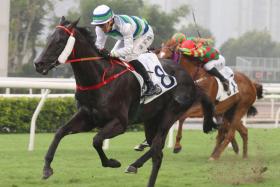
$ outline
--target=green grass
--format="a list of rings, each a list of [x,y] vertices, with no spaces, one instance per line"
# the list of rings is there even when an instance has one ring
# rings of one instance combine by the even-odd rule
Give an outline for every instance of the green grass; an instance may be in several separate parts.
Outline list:
[[[122,164],[121,168],[114,169],[102,167],[98,156],[96,152],[92,147],[92,133],[80,134],[67,136],[62,140],[52,165],[55,174],[49,179],[45,181],[41,179],[42,169],[44,162],[44,156],[53,137],[53,134],[36,134],[35,152],[27,152],[28,134],[0,135],[0,187],[112,187],[141,187],[146,186],[151,169],[151,161],[149,161],[134,175],[124,173],[125,168],[143,153],[133,151],[134,146],[143,140],[143,133],[130,132],[120,136],[110,141],[110,149],[106,151],[108,157],[118,159]],[[178,154],[173,154],[171,149],[164,148],[164,160],[155,186],[162,187],[227,187],[232,186],[261,187],[265,186],[270,187],[280,185],[280,129],[249,129],[249,159],[243,160],[240,154],[236,156],[230,148],[225,151],[219,161],[211,162],[208,159],[214,145],[215,137],[216,133],[206,135],[199,131],[185,131],[182,141],[184,146],[182,152]],[[263,173],[259,171],[266,166],[269,169]],[[241,151],[242,147],[241,141],[238,135],[238,140]]]

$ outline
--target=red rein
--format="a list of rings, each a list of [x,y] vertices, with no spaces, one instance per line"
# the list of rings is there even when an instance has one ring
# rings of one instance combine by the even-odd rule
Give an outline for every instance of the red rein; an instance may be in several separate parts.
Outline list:
[[[83,86],[76,84],[76,89],[77,91],[81,91],[96,90],[106,85],[119,77],[125,73],[129,71],[133,71],[134,69],[133,67],[128,64],[128,67],[122,62],[118,60],[114,60],[110,59],[110,63],[111,65],[110,67],[105,69],[102,76],[102,81],[99,83],[93,85],[87,86]],[[115,63],[127,68],[116,74],[112,75],[106,79],[105,78],[107,72],[112,68]],[[89,57],[85,58],[81,58],[69,60],[66,61],[66,63],[72,63],[88,61],[95,61],[103,59],[103,57]],[[68,34],[74,36],[74,31],[64,26],[60,25],[58,25],[57,28],[61,28],[62,29]],[[75,49],[73,49],[72,53],[73,57],[75,57],[74,54]]]

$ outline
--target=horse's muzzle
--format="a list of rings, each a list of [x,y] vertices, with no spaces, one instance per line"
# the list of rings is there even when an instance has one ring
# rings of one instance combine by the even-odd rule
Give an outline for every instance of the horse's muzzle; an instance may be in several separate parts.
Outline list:
[[[55,62],[47,64],[43,62],[39,62],[35,61],[34,64],[35,68],[37,72],[43,75],[47,75],[49,71],[50,70],[60,64],[59,63],[57,60]]]
[[[34,66],[37,72],[41,74],[43,74],[44,69],[42,63],[38,62],[35,61],[34,64]]]

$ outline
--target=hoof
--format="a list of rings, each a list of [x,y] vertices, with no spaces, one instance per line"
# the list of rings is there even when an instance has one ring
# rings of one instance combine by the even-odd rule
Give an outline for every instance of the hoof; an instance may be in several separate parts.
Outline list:
[[[136,167],[129,165],[131,166],[127,166],[129,167],[125,170],[125,174],[126,173],[136,174],[137,172],[137,168]]]
[[[180,147],[175,148],[173,149],[173,153],[179,153],[180,152],[182,148]]]
[[[102,164],[104,168],[105,167],[118,168],[121,166],[121,163],[118,161],[114,159],[109,159],[106,163]]]
[[[141,143],[141,144],[134,147],[134,150],[137,151],[144,151],[145,147],[146,148],[150,146],[146,143]]]
[[[234,149],[234,153],[237,155],[239,155],[239,151],[235,151]]]
[[[138,146],[134,147],[135,152],[136,151],[140,151],[138,152],[143,151],[144,151],[144,148],[139,146]]]
[[[211,157],[207,160],[209,161],[213,161],[218,160],[213,157]]]
[[[43,175],[42,179],[46,180],[47,179],[52,175],[53,175],[53,169],[51,168],[44,168],[43,171]]]

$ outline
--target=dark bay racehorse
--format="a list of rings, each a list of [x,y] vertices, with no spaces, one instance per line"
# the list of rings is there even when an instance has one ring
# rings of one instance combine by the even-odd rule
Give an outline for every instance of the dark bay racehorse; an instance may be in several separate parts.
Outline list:
[[[73,70],[77,86],[76,97],[78,103],[80,107],[67,124],[58,129],[45,157],[45,163],[43,171],[43,178],[46,179],[53,174],[51,163],[53,159],[59,143],[64,136],[76,133],[89,131],[95,128],[100,130],[93,139],[93,146],[96,150],[101,160],[102,166],[115,168],[121,166],[120,162],[114,159],[109,159],[104,152],[102,148],[103,141],[124,133],[128,125],[132,123],[140,104],[140,87],[138,82],[134,75],[130,73],[131,67],[124,66],[120,61],[112,59],[107,60],[100,57],[94,44],[94,39],[89,31],[84,28],[77,27],[78,20],[74,22],[67,21],[62,17],[60,24],[49,38],[46,46],[42,53],[34,63],[37,71],[42,74],[47,74],[49,70],[59,65],[58,58],[67,45],[70,35],[75,38],[74,48],[71,55],[68,60]],[[149,181],[147,186],[151,187],[155,185],[156,179],[162,162],[163,154],[162,152],[168,131],[175,121],[196,102],[201,102],[204,110],[204,132],[208,132],[217,126],[212,120],[213,114],[213,106],[208,98],[193,82],[191,78],[182,67],[171,63],[166,60],[161,60],[164,70],[170,75],[176,77],[178,85],[142,108],[139,121],[144,122],[145,132],[146,139],[151,147],[146,153],[128,167],[127,172],[135,173],[146,161],[152,158],[152,169]]]
[[[263,93],[262,85],[252,82],[247,76],[240,72],[234,72],[234,79],[238,85],[239,93],[221,102],[216,102],[216,98],[218,87],[218,85],[214,77],[209,75],[202,67],[202,63],[197,59],[178,54],[178,43],[170,38],[162,47],[158,52],[160,57],[170,59],[176,55],[180,55],[179,63],[191,76],[195,82],[202,87],[216,105],[215,115],[223,118],[223,125],[219,128],[215,147],[211,155],[210,160],[214,160],[218,159],[225,148],[231,142],[236,153],[238,153],[238,146],[235,137],[235,131],[237,130],[241,135],[243,142],[243,157],[247,159],[248,132],[247,128],[243,124],[241,119],[245,115],[252,116],[256,114],[257,110],[253,105],[256,99],[256,97],[260,99]],[[189,117],[202,117],[203,115],[199,105],[195,105],[182,115],[179,120],[179,126],[176,138],[176,142],[174,148],[174,152],[180,151],[182,147],[180,143],[182,136],[182,129],[185,119]]]

